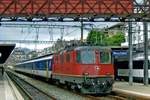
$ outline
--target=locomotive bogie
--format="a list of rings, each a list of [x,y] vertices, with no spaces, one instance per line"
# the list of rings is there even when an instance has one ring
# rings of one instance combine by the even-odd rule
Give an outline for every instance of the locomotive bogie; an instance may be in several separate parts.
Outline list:
[[[111,92],[113,83],[114,83],[113,76],[111,77],[86,77],[84,76],[80,77],[76,77],[64,75],[63,76],[61,75],[57,76],[59,75],[53,75],[53,78],[51,79],[56,79],[57,81],[58,82],[62,84],[68,85],[70,89],[71,88],[73,90],[77,90],[81,92],[81,93],[88,94],[102,94],[109,93]]]
[[[91,94],[101,94],[110,93],[112,91],[112,87],[113,83],[114,82],[112,77],[97,77],[95,78],[89,78],[84,81],[81,91],[83,92],[81,93],[88,94],[90,93]]]

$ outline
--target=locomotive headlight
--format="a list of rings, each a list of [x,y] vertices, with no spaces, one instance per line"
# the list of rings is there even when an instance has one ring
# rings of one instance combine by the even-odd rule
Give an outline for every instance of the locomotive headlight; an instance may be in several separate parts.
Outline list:
[[[97,67],[96,66],[96,70],[99,70],[101,68]]]
[[[102,85],[106,85],[105,81],[104,83],[103,81]]]
[[[99,85],[102,83],[98,80],[97,83]]]
[[[93,81],[92,83],[93,87],[95,84]]]
[[[83,73],[83,75],[88,76],[89,74],[90,73],[87,72]]]
[[[99,66],[95,66],[95,67],[97,71],[100,70]]]

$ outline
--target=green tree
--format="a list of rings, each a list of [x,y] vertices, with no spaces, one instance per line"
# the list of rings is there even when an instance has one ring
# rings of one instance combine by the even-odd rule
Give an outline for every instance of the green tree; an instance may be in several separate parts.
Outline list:
[[[91,30],[93,31],[90,31],[89,35],[88,33],[87,42],[88,42],[92,44],[103,45],[104,45],[104,42],[105,36],[104,32],[102,32],[95,30]]]
[[[117,32],[116,34],[111,37],[107,37],[106,40],[106,44],[110,46],[120,46],[122,42],[126,41],[125,40],[125,37],[123,33],[121,32]]]
[[[95,30],[93,30],[88,34],[87,41],[88,42],[95,45],[95,44],[99,45],[112,46],[120,46],[121,43],[125,41],[125,37],[123,33],[122,32],[118,32],[112,36],[109,37],[107,33],[106,35],[106,33],[101,31],[102,32]]]

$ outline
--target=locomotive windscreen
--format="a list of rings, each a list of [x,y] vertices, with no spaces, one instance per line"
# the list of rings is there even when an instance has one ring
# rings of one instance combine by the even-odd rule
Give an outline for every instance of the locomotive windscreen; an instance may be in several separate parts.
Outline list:
[[[86,51],[81,51],[81,58],[82,64],[95,64],[95,51],[91,50],[84,50]]]
[[[111,64],[111,51],[108,49],[93,48],[85,48],[83,49],[77,50],[77,62],[83,64],[96,64],[96,55],[98,52],[99,55],[99,59],[100,57],[99,62],[99,63],[106,64]]]

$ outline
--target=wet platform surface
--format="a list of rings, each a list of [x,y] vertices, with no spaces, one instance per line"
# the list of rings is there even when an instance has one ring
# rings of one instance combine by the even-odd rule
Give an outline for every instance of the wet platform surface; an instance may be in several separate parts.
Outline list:
[[[131,87],[128,82],[117,82],[119,81],[115,82],[114,86],[113,91],[117,91],[119,94],[119,92],[122,93],[132,95],[136,97],[138,97],[149,98],[149,100],[150,100],[150,89],[150,85],[146,86],[144,84],[140,83],[133,83],[133,84]]]
[[[6,75],[5,72],[3,76],[2,73],[1,68],[0,70],[0,100],[17,100],[15,96],[14,95],[13,91],[9,83],[8,82],[7,77],[6,79]]]

